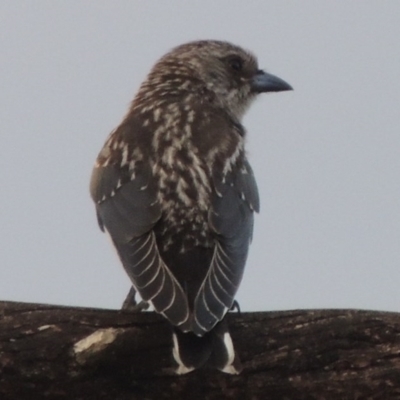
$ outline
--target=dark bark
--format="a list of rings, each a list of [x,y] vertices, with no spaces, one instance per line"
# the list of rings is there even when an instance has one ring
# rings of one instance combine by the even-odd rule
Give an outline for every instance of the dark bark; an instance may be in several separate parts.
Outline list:
[[[7,302],[0,302],[0,400],[19,399],[129,400],[136,399],[247,399],[251,400],[310,399],[400,399],[400,314],[368,311],[338,310],[297,311],[230,314],[229,318],[233,340],[245,368],[240,376],[227,375],[215,370],[199,370],[184,376],[175,376],[173,372],[175,367],[171,354],[171,341],[170,328],[163,318],[153,313],[77,308]],[[84,342],[80,341],[96,333]]]

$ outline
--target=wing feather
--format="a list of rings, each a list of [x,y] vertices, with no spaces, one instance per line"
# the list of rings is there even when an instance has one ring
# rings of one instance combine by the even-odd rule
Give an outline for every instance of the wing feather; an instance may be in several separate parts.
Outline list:
[[[152,177],[149,166],[142,165],[135,170],[135,174],[128,174],[127,170],[108,165],[109,166],[95,168],[92,176],[91,189],[92,196],[96,203],[99,225],[109,233],[120,257],[124,267],[130,278],[134,287],[145,301],[149,302],[154,306],[155,310],[165,316],[173,325],[180,326],[183,331],[189,329],[189,309],[186,296],[182,288],[160,256],[153,229],[162,214],[158,203],[156,189],[152,183]]]
[[[209,222],[216,235],[216,242],[213,256],[209,270],[200,288],[195,300],[194,315],[192,330],[196,334],[201,336],[212,329],[224,316],[232,306],[243,275],[244,268],[253,231],[253,211],[259,211],[259,200],[257,186],[250,166],[246,160],[237,174],[231,173],[221,179],[214,181],[215,191],[209,216]]]

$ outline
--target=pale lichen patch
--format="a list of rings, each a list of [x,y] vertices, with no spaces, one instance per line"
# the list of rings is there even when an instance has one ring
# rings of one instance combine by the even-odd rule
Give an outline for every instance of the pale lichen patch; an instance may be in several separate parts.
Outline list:
[[[87,358],[93,355],[102,351],[114,342],[121,330],[122,329],[109,328],[105,329],[100,329],[96,331],[88,336],[75,343],[73,347],[73,352],[77,360],[81,364],[85,362]]]
[[[56,330],[60,331],[60,328],[57,326],[53,324],[51,325],[43,325],[37,328],[38,331],[44,331],[49,329]]]

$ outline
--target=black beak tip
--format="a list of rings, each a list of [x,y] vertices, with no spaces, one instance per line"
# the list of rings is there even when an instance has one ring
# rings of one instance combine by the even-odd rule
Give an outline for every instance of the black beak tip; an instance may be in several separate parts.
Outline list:
[[[277,91],[290,91],[294,90],[292,86],[288,83],[284,81],[282,81],[281,89]]]
[[[263,71],[258,71],[256,75],[253,78],[252,83],[252,87],[254,91],[258,93],[267,92],[277,92],[284,91],[293,90],[293,88],[290,84],[278,77],[274,75],[267,73]]]

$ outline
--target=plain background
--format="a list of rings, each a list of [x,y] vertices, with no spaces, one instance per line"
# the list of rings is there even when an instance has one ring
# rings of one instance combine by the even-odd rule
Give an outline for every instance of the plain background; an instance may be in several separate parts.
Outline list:
[[[70,305],[119,308],[129,288],[129,281],[106,238],[98,228],[88,188],[92,165],[109,132],[119,123],[138,87],[155,61],[173,46],[195,39],[222,39],[244,46],[258,55],[260,66],[290,82],[296,91],[262,96],[245,117],[244,124],[248,131],[248,153],[258,181],[261,198],[261,214],[257,216],[253,243],[244,279],[237,297],[243,310],[275,310],[305,308],[359,308],[400,311],[400,2],[396,1],[221,1],[63,1],[1,1],[0,9],[0,299]]]

